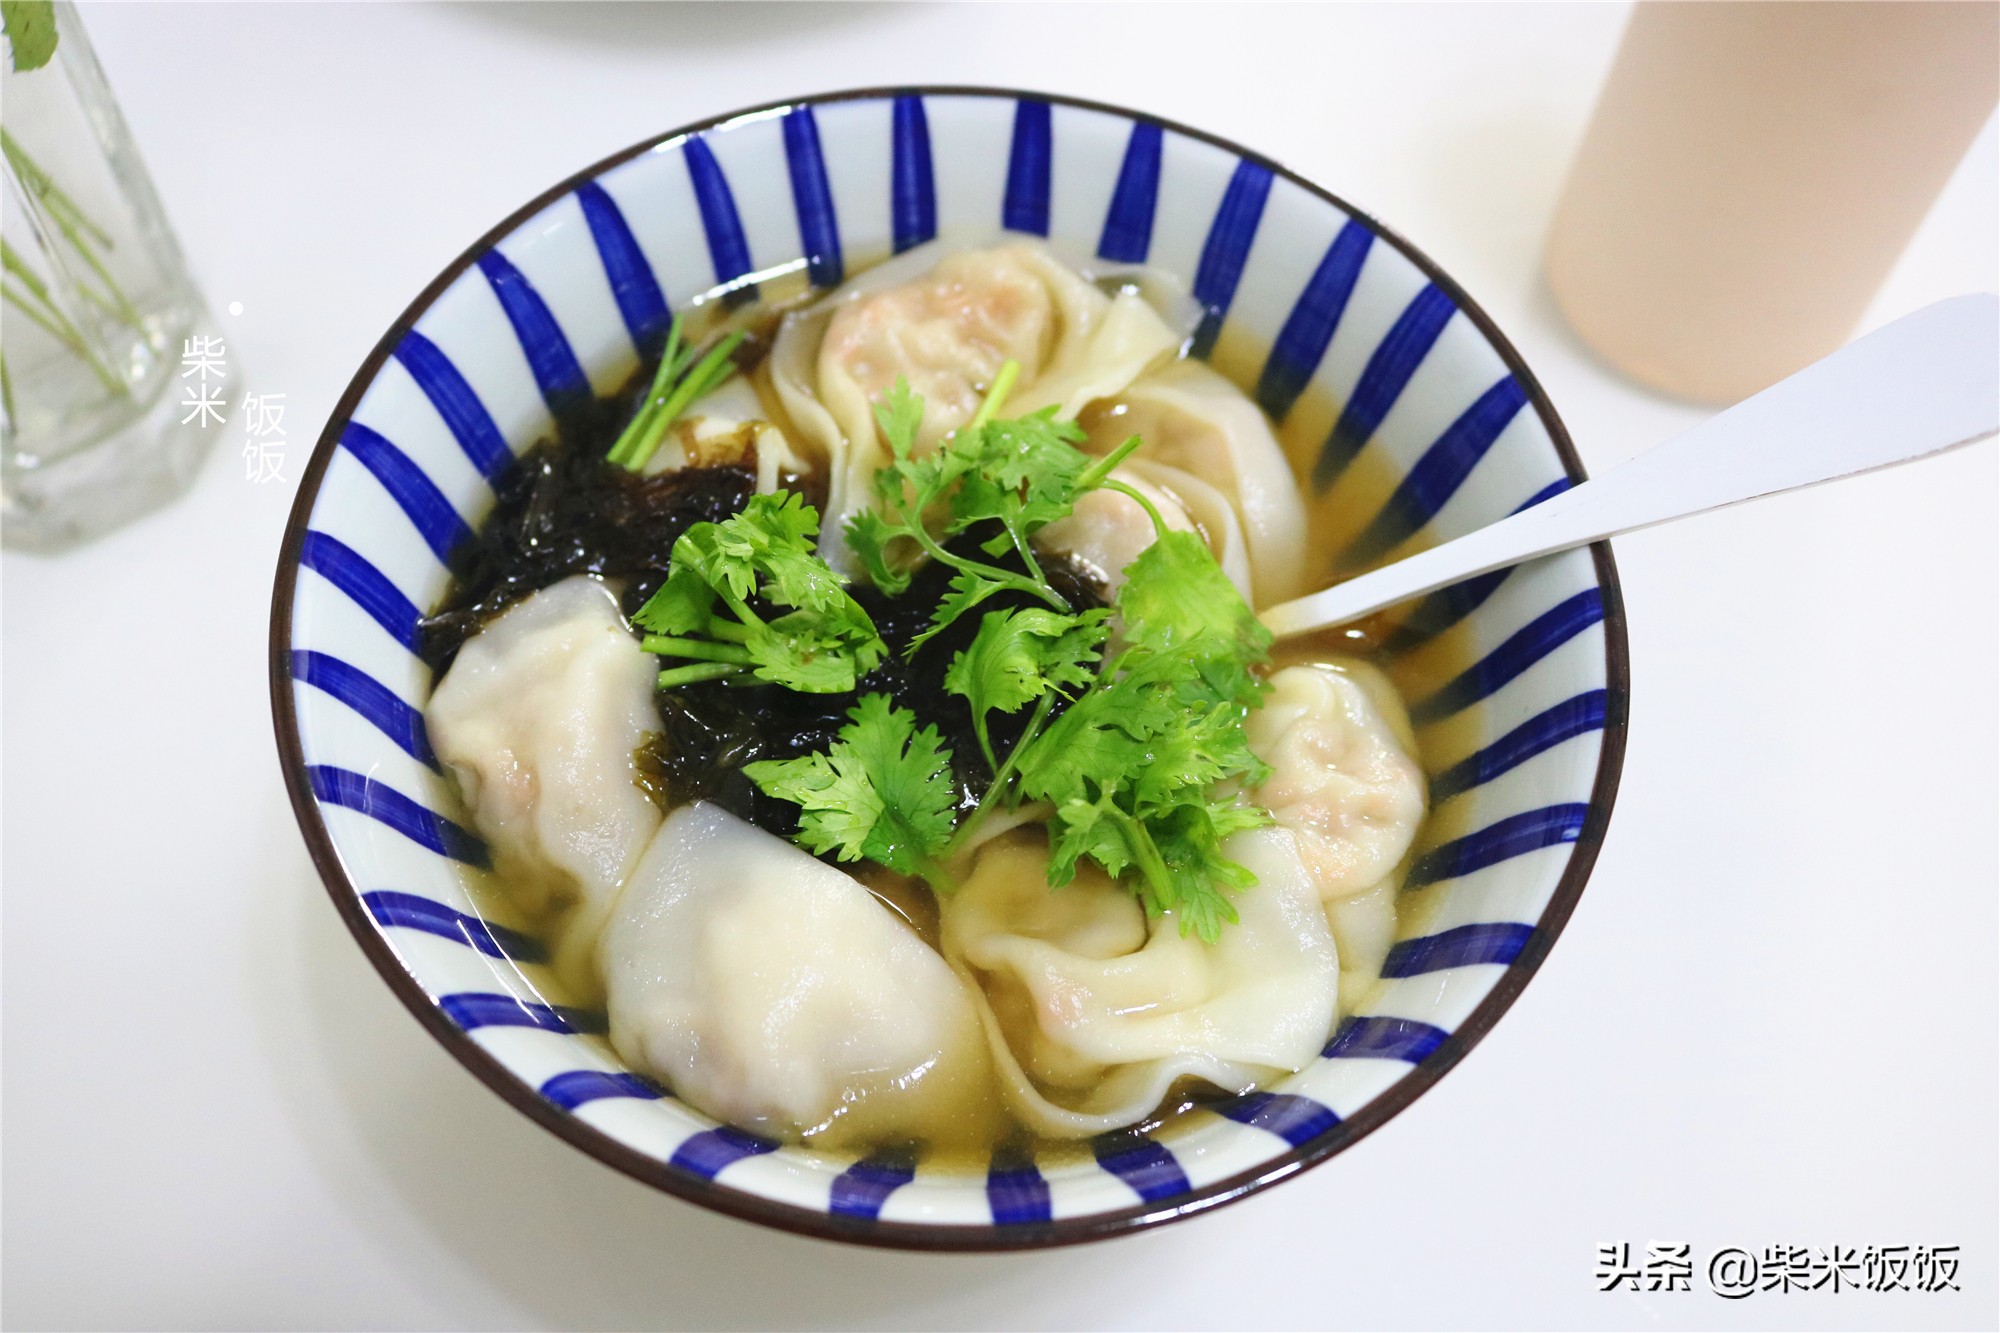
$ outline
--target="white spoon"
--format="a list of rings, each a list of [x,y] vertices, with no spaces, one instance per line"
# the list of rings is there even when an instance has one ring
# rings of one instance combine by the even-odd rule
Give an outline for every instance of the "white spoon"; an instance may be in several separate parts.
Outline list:
[[[1485,572],[1696,513],[1930,456],[2000,433],[2000,297],[1978,293],[1941,301],[1884,327],[1605,474],[1487,527],[1325,590],[1265,609],[1259,617],[1279,638],[1344,624],[1383,608]]]

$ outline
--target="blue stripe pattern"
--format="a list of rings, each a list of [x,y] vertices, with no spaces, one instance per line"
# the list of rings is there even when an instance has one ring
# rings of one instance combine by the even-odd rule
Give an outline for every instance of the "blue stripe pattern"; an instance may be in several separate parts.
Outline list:
[[[334,656],[310,650],[293,650],[289,663],[293,679],[314,686],[350,707],[418,761],[436,771],[443,771],[428,741],[422,714],[372,677]]]
[[[1049,1186],[1030,1156],[1017,1150],[1003,1150],[995,1153],[990,1163],[986,1186],[986,1192],[994,1222],[1003,1225],[1046,1222],[1053,1216]]]
[[[937,229],[932,155],[924,102],[920,96],[908,95],[895,98],[892,107],[892,174],[891,215],[893,250],[897,254],[935,238]]]
[[[432,851],[479,868],[490,868],[485,845],[478,837],[397,790],[362,774],[327,765],[309,765],[306,769],[313,792],[321,802],[351,809],[382,823]]]
[[[836,1177],[831,1186],[829,1208],[834,1215],[871,1221],[876,1220],[890,1195],[915,1178],[915,1165],[912,1155],[884,1152],[856,1162]]]
[[[413,929],[464,944],[490,957],[508,959],[523,963],[546,963],[548,954],[540,942],[530,936],[492,923],[419,895],[399,891],[379,890],[361,894],[361,900],[372,917],[383,926]]]
[[[1460,967],[1483,964],[1510,964],[1523,952],[1534,933],[1534,927],[1525,923],[1503,922],[1464,925],[1434,935],[1402,941],[1391,947],[1382,969],[1383,978],[1403,978]]]
[[[1285,321],[1261,373],[1255,397],[1273,421],[1282,422],[1309,381],[1333,338],[1373,242],[1373,233],[1358,220],[1349,219],[1335,237]]]
[[[339,444],[353,455],[372,473],[410,520],[431,550],[448,566],[455,551],[471,540],[473,534],[435,483],[395,445],[373,429],[352,420],[343,429]]]
[[[1462,620],[1491,596],[1512,572],[1513,567],[1506,567],[1475,576],[1427,595],[1396,629],[1383,641],[1384,655],[1394,656],[1411,650],[1429,641]]]
[[[585,217],[623,321],[636,351],[642,359],[655,359],[663,350],[671,317],[659,283],[624,216],[608,192],[594,180],[579,185],[574,192]]]
[[[1097,252],[1100,258],[1121,262],[1142,263],[1147,259],[1154,222],[1161,166],[1163,136],[1160,126],[1147,123],[1134,123],[1101,234]]]
[[[700,135],[692,135],[684,142],[683,155],[701,217],[717,285],[733,284],[753,271],[747,239],[728,182],[711,150]],[[734,308],[756,298],[755,284],[746,284],[732,289],[725,297],[725,304]]]
[[[1457,712],[1493,694],[1563,644],[1602,620],[1603,610],[1600,590],[1594,586],[1564,600],[1512,635],[1495,650],[1409,711],[1413,722],[1425,724]]]
[[[1507,566],[1446,587],[1426,596],[1383,642],[1382,652],[1393,656],[1409,651],[1455,625],[1488,599],[1515,568]],[[1517,513],[1534,506],[1569,488],[1569,479],[1561,478],[1549,484],[1511,512]]]
[[[1603,729],[1605,723],[1607,692],[1601,688],[1582,693],[1534,716],[1487,747],[1471,755],[1434,777],[1429,785],[1433,805],[1484,784],[1570,738]]]
[[[1382,509],[1343,555],[1342,563],[1352,566],[1367,563],[1388,552],[1428,523],[1452,496],[1527,401],[1520,384],[1510,375],[1497,382],[1477,399],[1418,460]]]
[[[544,402],[559,421],[565,420],[591,399],[590,385],[564,333],[544,301],[524,275],[498,250],[489,250],[476,261],[503,308],[527,360]]]
[[[1478,831],[1442,844],[1419,857],[1408,874],[1405,886],[1414,888],[1464,875],[1533,851],[1576,841],[1589,815],[1589,806],[1584,803],[1566,803],[1510,815]]]
[[[1443,331],[1456,309],[1449,297],[1434,284],[1427,284],[1403,311],[1381,343],[1376,347],[1315,464],[1312,481],[1317,491],[1325,491],[1365,447]]]
[[[1001,222],[1005,229],[1046,236],[1049,230],[1052,159],[1052,117],[1049,103],[1032,99],[1020,99],[1016,105]]]
[[[779,1143],[727,1125],[693,1135],[680,1145],[668,1164],[711,1180],[723,1169],[746,1158],[776,1151]]]
[[[523,1000],[509,994],[489,992],[462,992],[439,997],[438,1006],[461,1028],[469,1030],[485,1027],[525,1027],[562,1034],[603,1033],[609,1025],[602,1013]]]
[[[317,572],[357,604],[402,645],[414,653],[418,650],[420,611],[387,577],[351,548],[324,533],[308,530],[301,544],[300,564]]]
[[[818,287],[835,287],[844,280],[844,265],[835,210],[823,157],[816,119],[810,106],[800,106],[785,114],[781,123],[791,188],[809,280]]]
[[[1417,1020],[1390,1016],[1367,1016],[1347,1019],[1323,1053],[1326,1058],[1371,1058],[1400,1060],[1416,1065],[1435,1052],[1450,1035],[1445,1030]]]
[[[630,1072],[613,1073],[591,1070],[575,1070],[554,1076],[541,1085],[538,1094],[564,1110],[571,1111],[588,1102],[608,1098],[658,1099],[666,1094],[664,1088],[650,1080]]]
[[[1211,351],[1235,294],[1267,200],[1273,178],[1270,170],[1247,160],[1239,160],[1211,225],[1196,271],[1192,291],[1205,310],[1192,341],[1191,354],[1206,360]]]
[[[436,409],[464,453],[489,482],[497,482],[513,465],[514,457],[478,395],[443,352],[414,328],[406,333],[393,353]]]
[[[1253,1126],[1279,1136],[1294,1147],[1301,1147],[1338,1125],[1340,1119],[1331,1109],[1312,1099],[1297,1095],[1263,1091],[1253,1091],[1213,1104],[1212,1109],[1237,1122]]]
[[[1191,1186],[1175,1155],[1162,1144],[1142,1134],[1126,1132],[1104,1135],[1093,1141],[1093,1150],[1100,1167],[1119,1178],[1136,1192],[1143,1202],[1157,1203],[1191,1192]]]

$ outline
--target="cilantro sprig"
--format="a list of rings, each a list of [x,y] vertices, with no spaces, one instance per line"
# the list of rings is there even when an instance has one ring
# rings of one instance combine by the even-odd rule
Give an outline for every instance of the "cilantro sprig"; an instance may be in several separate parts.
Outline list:
[[[735,371],[732,355],[746,336],[740,331],[730,333],[703,354],[697,346],[683,345],[682,316],[677,312],[671,321],[662,357],[640,408],[606,456],[609,462],[635,472],[642,470],[664,440],[669,427],[691,406],[726,381]]]
[[[1182,931],[1211,942],[1238,916],[1229,896],[1255,883],[1253,874],[1221,851],[1231,834],[1270,823],[1270,816],[1234,794],[1268,775],[1244,739],[1244,720],[1268,689],[1257,674],[1272,641],[1197,533],[1170,530],[1148,497],[1109,476],[1139,439],[1098,460],[1080,453],[1081,431],[1047,411],[1004,422],[995,417],[1016,372],[1008,367],[969,424],[922,458],[914,448],[923,401],[900,380],[876,410],[892,459],[875,477],[877,506],[849,520],[847,540],[877,588],[894,597],[909,589],[914,559],[928,557],[953,569],[950,585],[910,652],[997,593],[1023,593],[1036,604],[989,611],[943,675],[946,692],[963,700],[991,780],[973,813],[958,819],[952,755],[937,732],[878,692],[861,697],[829,750],[799,758],[748,764],[743,771],[768,794],[800,805],[799,841],[817,854],[872,860],[951,890],[951,864],[984,819],[1031,801],[1050,806],[1051,887],[1069,883],[1085,860],[1130,886],[1151,916],[1175,912]],[[1115,607],[1075,611],[1049,583],[1028,546],[1034,531],[1070,512],[1078,497],[1099,486],[1119,490],[1145,508],[1157,538],[1125,571]],[[1025,572],[978,560],[942,540],[983,524],[998,527],[978,548],[995,558],[1017,552]],[[994,715],[1030,714],[1004,754],[994,742]],[[792,549],[804,549],[811,532],[793,522]]]
[[[745,675],[807,693],[844,693],[881,662],[887,650],[867,612],[848,593],[843,579],[815,553],[818,513],[795,493],[754,495],[739,513],[722,521],[693,524],[673,545],[668,579],[635,614],[645,651],[691,662],[659,673],[658,684],[664,688]],[[788,613],[767,619],[749,605],[753,596]]]
[[[928,454],[917,457],[915,443],[924,401],[900,378],[874,412],[892,458],[873,478],[877,504],[849,518],[845,539],[872,582],[887,595],[899,595],[908,589],[915,558],[927,557],[953,568],[953,577],[928,629],[909,644],[911,654],[959,618],[998,593],[1021,592],[1066,615],[1073,609],[1045,576],[1031,553],[1030,538],[1039,528],[1069,513],[1079,496],[1106,483],[1112,469],[1141,444],[1136,435],[1105,457],[1093,458],[1077,448],[1086,435],[1074,421],[1056,421],[1054,407],[1010,421],[994,419],[1018,375],[1019,365],[1009,360],[1001,369],[972,420]],[[930,527],[941,509],[944,539],[982,524],[998,523],[1001,531],[981,545],[989,557],[1015,551],[1025,573],[951,551]]]
[[[950,881],[939,860],[953,833],[956,793],[951,774],[951,756],[934,726],[917,727],[914,713],[894,706],[887,694],[862,695],[830,750],[793,759],[757,761],[742,770],[767,793],[802,807],[797,840],[818,856],[831,852],[844,862],[867,858],[904,874],[921,876],[940,886]]]
[[[1243,722],[1269,689],[1252,670],[1266,659],[1271,639],[1196,533],[1166,530],[1160,523],[1155,542],[1128,567],[1117,600],[1125,647],[1105,664],[1094,687],[1015,752],[1013,787],[1001,800],[1033,799],[1052,804],[1050,884],[1067,884],[1086,857],[1114,878],[1126,877],[1151,916],[1175,910],[1183,927],[1212,942],[1237,913],[1227,894],[1255,882],[1248,870],[1224,856],[1221,845],[1233,833],[1271,823],[1269,813],[1236,800],[1230,790],[1263,781],[1269,770],[1249,751]]]

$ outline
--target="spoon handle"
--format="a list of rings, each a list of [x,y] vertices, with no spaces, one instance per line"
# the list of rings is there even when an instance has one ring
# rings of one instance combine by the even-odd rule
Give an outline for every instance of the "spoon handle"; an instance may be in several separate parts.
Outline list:
[[[1347,623],[1377,610],[1481,573],[1692,514],[1926,457],[2000,433],[2000,297],[1977,294],[1946,299],[1900,319],[1600,476],[1499,522],[1318,593],[1268,608],[1259,617],[1279,637]]]

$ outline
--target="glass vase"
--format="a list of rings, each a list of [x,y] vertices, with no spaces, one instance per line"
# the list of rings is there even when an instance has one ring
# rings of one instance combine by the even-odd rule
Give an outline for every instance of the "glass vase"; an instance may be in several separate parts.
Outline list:
[[[234,375],[221,339],[208,332],[206,314],[153,188],[74,9],[67,3],[54,5],[55,49],[45,65],[23,70],[18,42],[0,60],[0,149],[4,149],[4,198],[0,215],[4,286],[0,286],[0,544],[52,552],[86,541],[183,493],[224,425]]]

